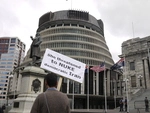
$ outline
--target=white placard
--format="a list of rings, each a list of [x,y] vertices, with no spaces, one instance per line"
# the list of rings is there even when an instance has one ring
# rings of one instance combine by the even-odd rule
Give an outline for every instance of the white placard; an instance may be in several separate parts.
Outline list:
[[[83,82],[85,69],[86,64],[83,63],[71,58],[54,51],[49,49],[46,49],[45,54],[44,54],[42,62],[40,67],[47,70],[57,74],[61,76],[65,77],[78,82],[81,83]]]

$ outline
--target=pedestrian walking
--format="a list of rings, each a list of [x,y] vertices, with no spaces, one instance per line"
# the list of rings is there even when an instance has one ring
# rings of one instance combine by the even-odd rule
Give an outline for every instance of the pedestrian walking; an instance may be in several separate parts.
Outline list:
[[[147,98],[146,96],[144,102],[145,100],[145,112],[149,112],[149,100]]]
[[[122,97],[119,101],[120,108],[120,112],[124,111],[123,110],[123,100]]]
[[[33,105],[30,113],[70,113],[70,107],[69,100],[66,94],[64,94],[61,92],[60,92],[56,89],[57,85],[57,75],[53,73],[50,73],[45,76],[45,85],[47,86],[47,90],[43,93],[39,94],[34,102],[34,104]]]
[[[125,109],[126,113],[127,112],[127,108],[128,104],[127,106],[128,102],[127,104],[127,99],[126,96],[124,101]]]

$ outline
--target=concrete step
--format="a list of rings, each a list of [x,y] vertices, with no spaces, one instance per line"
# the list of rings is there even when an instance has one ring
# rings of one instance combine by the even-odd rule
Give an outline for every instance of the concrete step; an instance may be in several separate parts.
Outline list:
[[[133,98],[130,102],[129,100],[129,104],[127,105],[129,105],[129,109],[132,110],[136,109],[135,108],[135,104],[138,104],[136,103],[135,102],[139,101],[138,106],[141,106],[139,107],[143,106],[144,108],[144,100],[146,96],[148,99],[149,100],[150,100],[150,96],[149,98],[150,92],[150,89],[146,89],[145,92],[144,92],[140,95],[135,98]]]

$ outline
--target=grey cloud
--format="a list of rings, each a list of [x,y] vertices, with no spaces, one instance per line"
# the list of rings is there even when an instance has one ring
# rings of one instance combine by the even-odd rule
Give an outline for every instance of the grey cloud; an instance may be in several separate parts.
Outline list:
[[[1,10],[0,8],[0,27],[1,25],[0,29],[1,33],[0,31],[0,36],[6,35],[4,36],[8,35],[7,36],[11,34],[10,31],[11,33],[11,29],[13,31],[14,28],[17,27],[18,23],[19,25],[19,21],[16,15],[13,11],[12,7],[8,5],[7,4],[6,1],[4,1],[2,0],[0,6]],[[5,7],[7,6],[8,8]]]
[[[127,36],[132,38],[133,34],[132,25],[133,22],[135,38],[136,37],[143,37],[149,35],[150,27],[149,23],[150,17],[150,13],[148,12],[150,9],[150,1],[146,0],[112,0],[95,0],[93,1],[97,2],[97,6],[101,15],[102,20],[104,21],[104,25],[107,30],[109,30],[110,33],[115,36],[119,36],[121,39],[121,36]]]

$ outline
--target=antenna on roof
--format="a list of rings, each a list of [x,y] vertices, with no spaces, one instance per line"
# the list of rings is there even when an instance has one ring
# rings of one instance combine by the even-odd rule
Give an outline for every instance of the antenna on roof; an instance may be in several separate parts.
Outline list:
[[[132,21],[132,30],[133,36],[132,40],[133,42],[134,34],[134,26]]]
[[[71,1],[71,11],[72,9],[72,0]],[[67,1],[69,0],[65,0]]]

